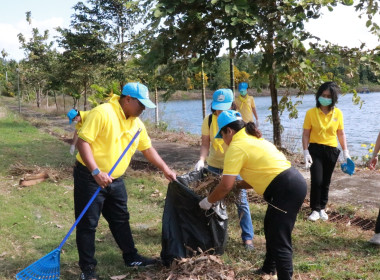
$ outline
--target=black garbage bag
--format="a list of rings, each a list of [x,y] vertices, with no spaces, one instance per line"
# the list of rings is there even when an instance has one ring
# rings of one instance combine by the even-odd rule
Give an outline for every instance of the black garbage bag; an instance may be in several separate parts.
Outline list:
[[[207,211],[200,208],[198,204],[203,198],[196,194],[188,187],[189,183],[199,180],[202,181],[210,171],[203,169],[200,171],[194,171],[181,176],[177,176],[177,181],[171,182],[168,187],[165,204],[162,223],[162,245],[161,258],[164,265],[169,266],[174,258],[183,258],[193,256],[193,252],[185,247],[191,248],[196,252],[198,247],[204,251],[211,249],[210,253],[223,255],[227,240],[227,226],[228,218],[226,208],[221,203]]]

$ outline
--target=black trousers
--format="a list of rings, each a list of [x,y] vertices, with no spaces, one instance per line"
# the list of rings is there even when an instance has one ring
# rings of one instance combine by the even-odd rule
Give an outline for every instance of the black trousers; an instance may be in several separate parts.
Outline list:
[[[327,204],[328,200],[328,196],[331,179],[335,166],[339,156],[340,151],[338,148],[314,143],[311,143],[308,148],[313,161],[310,169],[311,177],[310,204],[311,210],[319,211],[325,208]]]
[[[95,233],[101,213],[107,221],[110,229],[115,240],[119,247],[122,251],[124,260],[132,259],[137,253],[130,228],[129,219],[129,213],[127,209],[127,194],[123,180],[119,178],[113,181],[107,188],[101,190],[76,227],[76,240],[79,256],[79,265],[82,270],[91,265],[96,266],[97,262],[94,257],[95,253]],[[74,168],[73,177],[74,175],[74,195],[75,217],[78,217],[92,196],[96,191],[98,186],[92,175],[86,167],[77,162]]]
[[[380,210],[379,208],[379,212],[376,222],[375,231],[376,235],[378,233],[380,233]]]
[[[305,180],[301,174],[294,168],[290,168],[277,175],[269,185],[264,193],[264,199],[268,202],[268,206],[264,221],[264,230],[266,241],[266,257],[262,269],[265,273],[275,273],[277,269],[277,275],[279,280],[287,280],[292,278],[293,272],[292,253],[293,255],[291,236],[293,230],[297,215],[304,200],[307,192],[307,185]]]

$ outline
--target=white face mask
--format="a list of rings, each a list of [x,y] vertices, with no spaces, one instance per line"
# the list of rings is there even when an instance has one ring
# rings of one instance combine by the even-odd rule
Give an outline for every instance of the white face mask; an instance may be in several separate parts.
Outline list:
[[[247,90],[242,90],[244,91],[240,91],[240,95],[245,96],[247,95]]]
[[[77,124],[78,122],[79,121],[74,121],[71,123]]]

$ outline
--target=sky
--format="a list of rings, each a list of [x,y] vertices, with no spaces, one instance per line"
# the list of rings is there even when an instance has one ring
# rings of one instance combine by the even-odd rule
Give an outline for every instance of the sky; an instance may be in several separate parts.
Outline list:
[[[32,27],[37,27],[41,33],[48,28],[51,40],[59,34],[54,29],[59,26],[68,28],[71,20],[70,16],[75,11],[71,8],[79,1],[77,0],[0,0],[0,51],[4,49],[8,54],[7,59],[12,59],[19,60],[24,58],[24,53],[19,48],[20,46],[17,35],[21,32],[26,38],[30,37]],[[330,12],[327,9],[323,10],[323,15],[318,19],[305,24],[306,29],[323,40],[328,40],[334,43],[350,47],[359,47],[363,41],[370,49],[380,45],[377,37],[371,34],[365,26],[366,18],[360,19],[352,6],[350,7],[340,5]],[[31,11],[32,15],[32,26],[27,25],[25,12]],[[380,16],[377,16],[375,21],[380,25]]]

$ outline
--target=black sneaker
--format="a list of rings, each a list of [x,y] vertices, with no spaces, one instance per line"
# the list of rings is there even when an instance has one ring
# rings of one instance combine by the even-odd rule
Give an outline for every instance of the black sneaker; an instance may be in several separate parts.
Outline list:
[[[147,258],[142,256],[138,254],[136,254],[134,258],[131,260],[127,260],[125,261],[125,265],[129,267],[145,267],[154,266],[157,262],[157,260],[151,258]]]
[[[277,276],[275,271],[273,272],[268,272],[264,271],[261,267],[260,269],[258,269],[252,272],[254,273],[254,274],[262,276],[267,276],[272,277],[268,279],[277,279]]]
[[[80,280],[99,280],[99,279],[95,272],[95,267],[91,265],[82,270],[82,272],[80,276]]]

